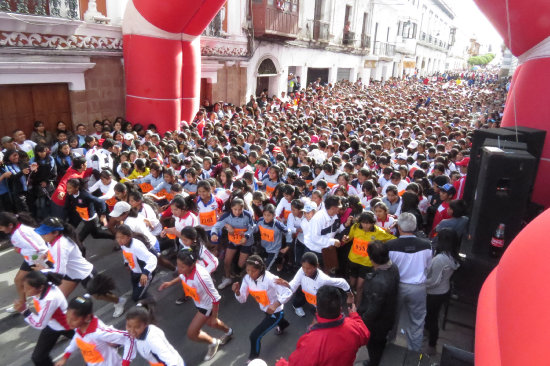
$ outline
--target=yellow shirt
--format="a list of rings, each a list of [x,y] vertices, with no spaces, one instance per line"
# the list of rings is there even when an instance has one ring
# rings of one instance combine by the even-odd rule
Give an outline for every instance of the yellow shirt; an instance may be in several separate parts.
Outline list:
[[[135,179],[141,178],[146,176],[150,174],[150,169],[148,168],[146,168],[144,172],[138,172],[137,169],[134,169],[130,175],[128,175],[128,177],[121,179],[121,183]]]
[[[361,223],[357,223],[352,226],[349,234],[349,238],[352,239],[352,246],[348,257],[351,262],[365,266],[371,267],[372,263],[367,253],[367,250],[369,243],[375,240],[379,240],[384,242],[397,238],[374,224],[374,231],[367,232],[361,229]]]

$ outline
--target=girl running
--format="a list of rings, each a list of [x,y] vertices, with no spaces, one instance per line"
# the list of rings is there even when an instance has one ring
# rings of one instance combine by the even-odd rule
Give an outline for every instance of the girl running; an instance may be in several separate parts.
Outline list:
[[[33,363],[37,366],[53,366],[52,358],[50,357],[50,353],[60,336],[64,336],[70,339],[75,335],[67,323],[65,313],[67,309],[67,303],[64,293],[57,287],[61,282],[61,276],[53,272],[44,273],[39,271],[31,271],[24,278],[23,283],[25,295],[32,298],[32,306],[28,309],[25,301],[18,300],[15,305],[15,309],[23,315],[26,322],[32,327],[41,331],[31,357]]]
[[[265,319],[254,329],[250,335],[251,350],[248,359],[252,360],[259,357],[261,346],[261,340],[266,333],[274,328],[277,335],[281,335],[285,328],[289,326],[288,322],[284,317],[283,304],[287,302],[291,295],[291,291],[287,288],[281,286],[276,283],[278,277],[268,272],[262,259],[256,255],[252,255],[246,261],[246,270],[247,274],[243,279],[242,284],[235,282],[232,287],[237,300],[241,303],[245,303],[249,294],[258,302],[261,310],[265,312]]]
[[[208,351],[204,359],[206,361],[211,360],[216,353],[220,344],[224,344],[229,340],[233,333],[232,329],[228,327],[218,318],[219,304],[221,297],[216,289],[208,271],[200,264],[196,262],[200,260],[197,248],[193,250],[186,249],[178,252],[177,263],[177,267],[179,276],[171,281],[160,284],[159,292],[181,281],[185,294],[193,299],[198,310],[196,314],[188,328],[187,333],[188,338],[196,342],[208,343]],[[214,338],[205,332],[201,330],[205,324],[211,327],[224,332],[224,335],[220,339]]]
[[[260,234],[262,247],[266,250],[267,254],[266,265],[268,271],[269,271],[277,259],[282,246],[282,242],[283,238],[289,231],[286,226],[275,218],[275,207],[271,204],[267,204],[263,211],[263,217],[259,220],[257,225],[254,230],[254,233],[259,232]]]
[[[168,341],[163,331],[159,328],[151,323],[151,314],[144,306],[137,306],[127,312],[126,317],[126,329],[131,338],[127,343],[134,341],[136,350],[142,357],[152,365],[180,366],[184,366],[184,361],[175,349]]]
[[[72,354],[79,349],[86,364],[96,366],[117,366],[125,363],[129,364],[135,351],[134,343],[127,332],[118,330],[111,326],[107,326],[98,318],[93,313],[93,302],[89,295],[85,295],[76,297],[69,302],[66,314],[66,320],[70,329],[75,329],[74,335],[70,343],[65,350],[63,357],[54,366],[64,366]],[[122,346],[126,345],[124,352],[124,356],[121,358],[114,345]]]
[[[34,232],[34,228],[36,225],[33,219],[26,213],[15,214],[7,212],[0,212],[0,230],[6,234],[10,235],[10,239],[15,251],[23,256],[23,262],[15,277],[14,281],[18,295],[18,301],[25,301],[25,294],[23,286],[23,280],[28,273],[34,270],[35,264],[40,264],[44,265],[46,261],[48,250],[46,244],[40,235]],[[11,313],[16,311],[13,306],[6,310]]]

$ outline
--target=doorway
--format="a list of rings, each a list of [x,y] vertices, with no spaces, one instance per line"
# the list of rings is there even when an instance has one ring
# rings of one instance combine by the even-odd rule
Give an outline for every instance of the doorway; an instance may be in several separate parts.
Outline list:
[[[271,79],[267,76],[258,76],[257,79],[256,94],[254,94],[258,97],[264,92],[269,93],[269,85],[270,87],[269,79]]]
[[[40,84],[18,85],[0,85],[0,136],[11,135],[16,128],[22,128],[29,138],[35,121],[41,121],[44,123],[46,130],[53,132],[56,128],[57,122],[62,121],[66,124],[68,129],[72,131],[72,119],[69,95],[68,84],[64,83],[57,84]]]
[[[308,84],[314,82],[319,78],[321,78],[321,83],[324,84],[328,83],[329,72],[329,68],[308,68],[307,73],[307,82]]]

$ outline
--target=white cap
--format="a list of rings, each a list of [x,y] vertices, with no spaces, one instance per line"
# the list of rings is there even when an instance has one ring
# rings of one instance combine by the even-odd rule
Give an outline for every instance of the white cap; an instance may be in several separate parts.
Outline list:
[[[401,153],[397,155],[396,159],[408,160],[407,159],[407,155],[403,153]]]
[[[134,135],[130,133],[126,133],[125,135],[124,133],[124,140],[132,140],[134,139]]]
[[[408,149],[413,149],[417,148],[418,144],[419,143],[415,140],[412,140],[407,146]]]
[[[308,213],[312,211],[317,210],[317,208],[318,208],[316,203],[310,200],[311,201],[307,201],[304,205],[304,208],[301,210],[304,211],[306,213]]]
[[[130,204],[124,201],[121,201],[116,203],[113,209],[109,215],[110,217],[117,218],[119,217],[123,214],[128,212],[132,209],[131,208]]]

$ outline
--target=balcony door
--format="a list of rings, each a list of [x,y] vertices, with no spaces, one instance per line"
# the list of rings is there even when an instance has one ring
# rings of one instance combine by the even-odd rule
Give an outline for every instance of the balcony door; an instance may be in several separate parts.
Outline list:
[[[29,138],[32,131],[34,122],[38,120],[43,122],[47,130],[54,132],[58,121],[63,121],[69,129],[72,129],[72,121],[69,97],[68,84],[61,83],[59,84],[6,85],[0,85],[0,136],[11,135],[16,128],[22,128]],[[88,121],[81,121],[85,123]]]
[[[321,31],[322,10],[323,6],[323,1],[325,0],[315,0],[314,18],[313,33],[313,39],[318,40],[320,39]]]

